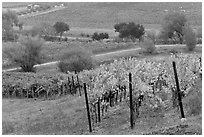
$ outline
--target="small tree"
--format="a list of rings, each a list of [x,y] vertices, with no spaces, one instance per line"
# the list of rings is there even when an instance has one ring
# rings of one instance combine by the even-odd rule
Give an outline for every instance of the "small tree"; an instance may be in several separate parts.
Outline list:
[[[53,26],[58,34],[60,34],[60,37],[62,37],[62,36],[65,31],[69,31],[69,25],[65,24],[67,23],[61,22],[56,22],[54,26]]]
[[[118,23],[120,24],[115,24],[114,26],[115,32],[120,32],[120,31],[123,27],[127,25],[126,23]]]
[[[187,20],[184,14],[183,13],[179,13],[175,12],[177,13],[171,13],[166,16],[165,15],[164,22],[162,25],[163,31],[167,37],[168,35],[168,38],[173,39],[178,38],[180,42],[181,45],[183,42],[183,36],[184,36],[183,32],[183,28],[185,25],[187,21]]]
[[[9,51],[7,53],[8,57],[10,57],[12,62],[13,62],[20,66],[24,72],[35,72],[34,65],[41,63],[42,57],[41,53],[42,47],[44,43],[44,41],[38,37],[21,37],[20,41],[20,45],[15,47]]]
[[[2,17],[2,39],[5,41],[15,41],[16,39],[16,35],[14,33],[13,26],[16,25],[17,27],[18,23],[18,18],[16,13],[10,10],[5,11],[7,12],[3,12]]]
[[[92,36],[92,39],[95,40],[100,41],[98,40],[108,39],[109,37],[108,33],[99,33],[99,35],[96,31]]]
[[[133,40],[133,42],[136,38],[137,39],[141,40],[142,37],[145,33],[143,25],[139,24],[137,24],[136,26],[134,22],[129,22],[128,24],[124,23],[116,24],[114,27],[116,32],[119,32],[119,37],[122,38],[129,38]]]
[[[83,71],[84,69],[88,70],[94,68],[95,66],[95,62],[91,56],[92,54],[88,51],[85,49],[81,47],[79,47],[77,46],[70,50],[66,53],[63,54],[61,58],[59,64],[58,62],[58,66],[61,72],[66,73],[69,71],[72,72],[76,71],[77,72]]]
[[[141,45],[141,48],[145,49],[147,53],[153,53],[154,52],[156,48],[154,43],[151,39],[147,38],[144,38],[144,39]]]
[[[151,39],[154,43],[155,45],[156,43],[156,38],[157,40],[156,32],[153,30],[149,31],[147,31],[146,34],[147,38]]]
[[[193,30],[190,26],[185,26],[184,29],[184,36],[186,44],[187,47],[189,51],[192,51],[196,46],[197,41],[196,40],[196,35]]]
[[[100,37],[98,33],[96,32],[92,35],[92,39],[95,40],[99,41],[100,39]]]
[[[19,21],[18,18],[17,14],[14,12],[10,10],[5,11],[7,12],[3,12],[2,16],[2,20],[6,20],[8,24],[9,23],[13,28],[13,25],[17,26]]]
[[[27,34],[33,36],[33,37],[39,35],[37,36],[43,37],[48,36],[52,35],[51,36],[55,35],[55,28],[51,25],[47,23],[42,23],[42,24],[34,26],[32,29],[27,32]]]

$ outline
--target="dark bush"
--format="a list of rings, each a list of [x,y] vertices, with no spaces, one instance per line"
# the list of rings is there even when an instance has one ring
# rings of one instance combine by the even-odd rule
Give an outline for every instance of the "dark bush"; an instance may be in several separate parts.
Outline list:
[[[58,64],[59,70],[64,73],[67,73],[68,71],[72,72],[74,71],[79,72],[84,70],[88,70],[94,68],[95,66],[95,62],[91,56],[92,54],[85,49],[81,47],[73,47],[73,49],[72,49],[63,55],[62,56],[59,63]]]
[[[108,39],[109,37],[108,33],[99,33],[99,34],[96,32],[95,32],[92,37],[93,40],[97,40],[100,41],[98,40]]]
[[[115,30],[115,32],[119,32],[119,37],[122,38],[128,38],[132,40],[133,41],[135,41],[135,39],[139,39],[141,41],[142,36],[145,34],[145,33],[143,25],[139,24],[135,24],[134,22],[130,22],[127,24],[128,23],[123,23],[117,24],[114,26]]]

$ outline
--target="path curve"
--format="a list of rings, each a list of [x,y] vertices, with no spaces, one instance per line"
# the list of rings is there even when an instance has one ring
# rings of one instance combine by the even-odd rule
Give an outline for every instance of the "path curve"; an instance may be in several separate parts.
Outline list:
[[[134,49],[129,49],[117,51],[105,53],[98,54],[91,56],[94,57],[99,57],[113,54],[117,54],[130,51],[136,51],[142,49],[140,48],[132,48]],[[41,64],[38,64],[33,67],[38,67],[42,66],[51,65],[58,63],[60,61],[52,61],[54,62],[49,62]],[[174,45],[156,45],[156,47],[162,47],[177,46],[184,46],[186,45],[176,44]],[[19,67],[15,68],[14,68],[3,70],[1,71],[3,72],[7,72],[17,70],[21,68]],[[200,46],[202,45],[198,45],[196,46]]]

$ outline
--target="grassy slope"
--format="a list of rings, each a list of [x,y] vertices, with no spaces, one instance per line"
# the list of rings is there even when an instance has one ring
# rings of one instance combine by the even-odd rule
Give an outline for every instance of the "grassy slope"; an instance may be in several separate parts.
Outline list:
[[[185,13],[189,21],[194,25],[201,25],[201,19],[202,13],[201,15],[202,8],[200,3],[144,3],[138,3],[66,3],[67,8],[60,11],[34,17],[27,19],[23,19],[26,25],[34,25],[38,24],[42,22],[47,22],[53,25],[57,21],[63,21],[67,23],[72,27],[89,28],[113,28],[114,24],[121,22],[133,21],[137,23],[148,24],[161,24],[163,17],[168,13],[163,10],[167,9],[169,11],[177,11],[182,10],[178,7],[181,7],[187,11],[190,11]]]
[[[85,105],[84,96],[79,97],[77,94],[75,97],[71,96],[67,96],[54,100],[50,100],[18,99],[2,99],[3,134],[90,134],[88,131],[88,126],[86,110]],[[186,115],[188,127],[179,129],[175,126],[180,124],[180,112],[173,109],[167,110],[152,110],[148,109],[144,106],[142,106],[140,116],[136,121],[135,126],[133,130],[130,129],[129,118],[129,106],[124,102],[110,109],[102,119],[101,124],[97,124],[93,126],[94,130],[92,134],[153,134],[151,133],[158,134],[182,134],[186,133],[191,134],[202,134],[202,115],[193,116],[189,115]],[[197,88],[200,92],[202,90],[202,86],[201,81],[198,81]],[[168,129],[167,131],[164,129]]]

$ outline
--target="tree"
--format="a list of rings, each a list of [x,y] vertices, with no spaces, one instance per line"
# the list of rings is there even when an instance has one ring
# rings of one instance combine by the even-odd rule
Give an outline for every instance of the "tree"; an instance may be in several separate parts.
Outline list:
[[[53,26],[58,34],[60,34],[60,37],[62,37],[62,36],[65,31],[69,31],[69,25],[65,24],[67,23],[61,22],[56,22],[54,26]]]
[[[47,36],[51,36],[55,35],[56,31],[55,33],[55,28],[51,25],[47,23],[42,23],[42,24],[34,26],[32,29],[27,32],[29,35],[33,36],[37,36],[37,35],[41,37]]]
[[[189,51],[193,51],[193,50],[196,46],[197,41],[196,40],[196,35],[193,30],[189,25],[186,25],[183,30],[184,34],[185,42],[187,47]]]
[[[24,72],[35,72],[34,65],[41,63],[42,59],[42,55],[41,54],[42,47],[44,43],[44,41],[38,37],[23,37],[19,40],[20,44],[20,45],[15,46],[17,47],[12,48],[6,53],[13,63],[15,63],[21,67]]]
[[[120,24],[115,24],[114,29],[115,27],[115,32],[120,32],[120,31],[123,27],[127,25],[126,23],[118,23]]]
[[[79,72],[84,70],[88,70],[94,68],[95,68],[96,64],[95,60],[91,57],[92,55],[92,53],[84,48],[76,45],[71,49],[62,55],[59,64],[58,62],[58,67],[61,72],[66,73],[69,71],[70,72],[75,72],[73,71]]]
[[[17,27],[18,23],[18,18],[16,13],[10,10],[5,11],[7,12],[3,12],[2,17],[2,39],[5,41],[11,41],[15,40],[16,36],[14,33],[13,26],[16,25]]]
[[[172,39],[176,39],[178,38],[180,42],[181,45],[183,42],[183,36],[184,36],[183,32],[183,28],[185,25],[187,21],[187,20],[184,14],[183,13],[179,13],[175,12],[177,13],[171,13],[166,16],[165,15],[164,21],[163,25],[162,23],[163,32],[168,38]]]
[[[17,14],[14,12],[10,10],[5,11],[7,12],[3,12],[2,16],[2,20],[6,20],[7,22],[8,24],[9,22],[9,26],[10,24],[13,28],[13,25],[17,26],[19,21],[18,18]]]
[[[156,43],[156,38],[157,40],[156,31],[154,30],[149,30],[151,31],[146,31],[146,34],[147,38],[151,39],[155,45]]]
[[[114,27],[116,32],[119,32],[119,37],[122,38],[129,38],[133,40],[133,42],[136,38],[137,39],[141,40],[142,36],[146,33],[145,32],[143,25],[139,24],[135,25],[135,23],[133,22],[129,22],[128,24],[124,23],[116,24]]]

